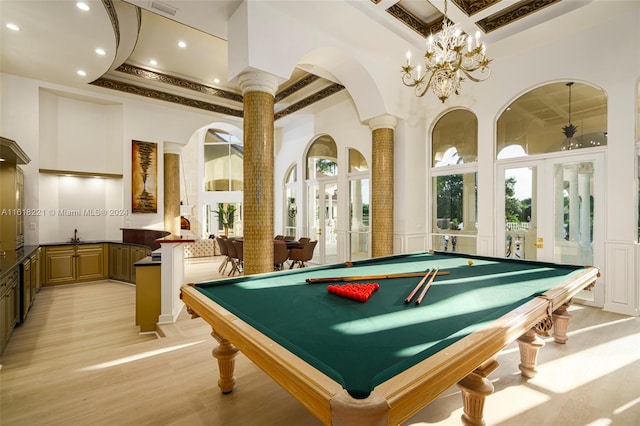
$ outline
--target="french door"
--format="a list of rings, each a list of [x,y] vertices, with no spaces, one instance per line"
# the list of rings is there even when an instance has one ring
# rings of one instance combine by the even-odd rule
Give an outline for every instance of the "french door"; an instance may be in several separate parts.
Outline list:
[[[318,181],[308,183],[308,204],[307,209],[309,238],[319,240],[314,253],[312,262],[324,264],[337,262],[337,234],[336,234],[338,215],[338,207],[337,202],[338,198],[337,183],[337,179],[330,179],[326,180]]]
[[[602,215],[604,204],[603,154],[598,152],[589,154],[564,155],[545,159],[519,159],[502,162],[497,166],[496,211],[497,222],[496,227],[497,255],[510,258],[545,261],[558,263],[603,266],[604,262]],[[597,286],[593,292],[581,292],[577,297],[589,304],[602,306],[604,294],[602,286]]]

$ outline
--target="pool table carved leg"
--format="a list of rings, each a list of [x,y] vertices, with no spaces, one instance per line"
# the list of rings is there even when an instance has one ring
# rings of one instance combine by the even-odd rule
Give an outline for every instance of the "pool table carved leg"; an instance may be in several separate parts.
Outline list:
[[[559,307],[556,311],[554,311],[552,316],[554,325],[553,330],[553,335],[555,342],[560,344],[564,344],[568,341],[567,332],[568,326],[571,316],[567,311],[570,303],[565,303]]]
[[[457,384],[461,391],[463,399],[463,415],[461,416],[462,424],[466,426],[484,426],[485,424],[483,417],[483,413],[486,396],[492,394],[494,390],[494,386],[486,377],[499,366],[494,357],[484,363],[459,382]]]
[[[212,350],[212,355],[218,360],[219,374],[218,386],[223,394],[227,394],[232,392],[235,382],[234,372],[235,364],[235,358],[238,352],[238,349],[230,343],[227,339],[213,331],[211,334],[213,338],[219,342],[219,346]]]
[[[519,346],[521,363],[518,365],[522,375],[523,376],[530,379],[536,376],[537,372],[536,366],[537,364],[537,359],[539,351],[545,344],[544,340],[538,336],[535,329],[530,329],[517,340]]]

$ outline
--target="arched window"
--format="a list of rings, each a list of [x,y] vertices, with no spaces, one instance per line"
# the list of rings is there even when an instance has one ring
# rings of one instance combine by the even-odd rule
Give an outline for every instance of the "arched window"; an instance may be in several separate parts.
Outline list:
[[[237,138],[228,132],[218,129],[209,129],[205,135],[204,144],[204,191],[243,191],[243,146]]]
[[[476,116],[470,111],[460,109],[449,112],[439,120],[434,128],[432,135],[432,167],[440,167],[472,163],[477,162],[477,132],[478,124]]]
[[[476,116],[470,111],[459,109],[448,113],[438,120],[432,132],[432,238],[431,245],[434,250],[459,252],[472,254],[476,253],[477,191],[477,157],[478,149],[477,136],[478,122]]]
[[[338,172],[337,161],[337,147],[335,141],[330,136],[324,135],[316,139],[307,154],[307,179],[315,179],[332,176],[337,176]]]
[[[518,98],[502,113],[497,122],[497,143],[496,150],[497,158],[507,158],[501,153],[504,149],[514,145],[521,146],[523,155],[530,155],[594,147],[607,145],[607,96],[603,90],[579,82],[558,82],[539,87],[528,92]]]

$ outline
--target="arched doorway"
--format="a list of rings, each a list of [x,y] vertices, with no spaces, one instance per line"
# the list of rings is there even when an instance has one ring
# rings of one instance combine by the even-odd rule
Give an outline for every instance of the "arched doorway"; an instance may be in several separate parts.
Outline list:
[[[313,141],[306,156],[307,216],[307,227],[310,239],[318,239],[318,244],[313,257],[313,262],[322,263],[335,263],[338,259],[337,223],[339,219],[338,214],[338,161],[337,146],[333,138],[327,135],[322,135]]]

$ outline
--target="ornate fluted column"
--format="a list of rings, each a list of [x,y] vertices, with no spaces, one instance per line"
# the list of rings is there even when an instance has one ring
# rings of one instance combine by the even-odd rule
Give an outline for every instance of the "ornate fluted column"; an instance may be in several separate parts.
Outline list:
[[[181,233],[180,218],[180,155],[182,151],[182,145],[176,143],[166,142],[163,144],[164,152],[164,212],[164,230],[170,232],[172,236],[179,237]]]
[[[373,118],[368,122],[372,133],[371,195],[371,235],[372,257],[379,257],[393,254],[394,195],[394,130],[398,120],[394,117],[387,114]]]
[[[274,97],[277,87],[277,79],[272,75],[261,72],[247,72],[239,75],[239,84],[242,90],[244,99],[244,168],[244,199],[243,203],[244,215],[243,225],[244,231],[243,255],[245,275],[273,271],[274,204]]]

